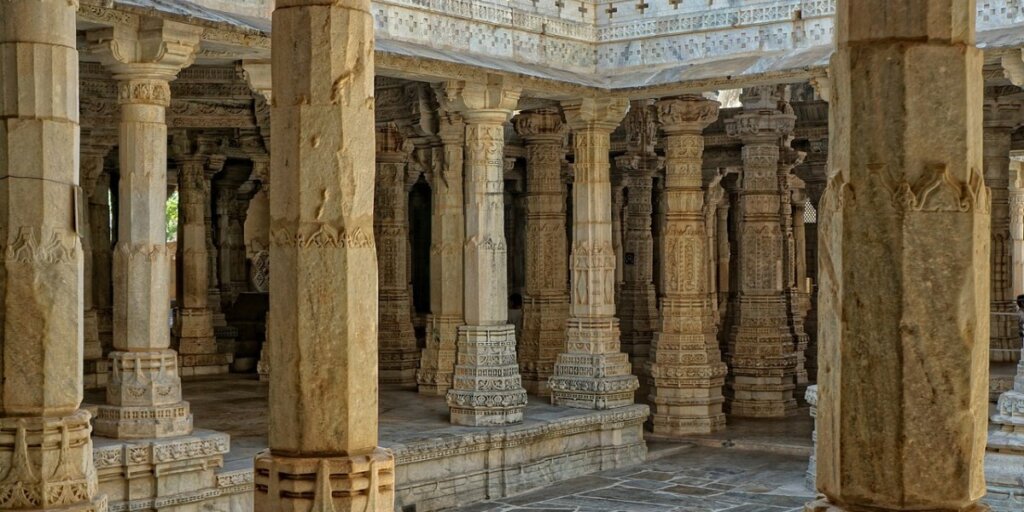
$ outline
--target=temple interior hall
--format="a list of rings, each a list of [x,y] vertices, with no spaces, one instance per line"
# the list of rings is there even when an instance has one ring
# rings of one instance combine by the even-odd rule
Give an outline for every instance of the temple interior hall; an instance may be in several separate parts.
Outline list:
[[[0,0],[0,511],[107,512],[1023,512],[1024,497],[1024,0]]]

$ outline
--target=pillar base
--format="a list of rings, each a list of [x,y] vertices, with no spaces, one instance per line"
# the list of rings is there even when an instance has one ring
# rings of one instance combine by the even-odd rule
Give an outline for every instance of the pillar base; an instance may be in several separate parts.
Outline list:
[[[319,458],[296,458],[272,455],[268,449],[255,457],[255,512],[305,512],[311,510],[324,510],[382,512],[393,512],[395,489],[394,455],[388,450],[378,447],[370,454],[345,457]]]
[[[909,509],[884,509],[868,507],[864,507],[837,505],[830,502],[825,498],[820,498],[805,505],[804,512],[885,512],[889,510],[896,512]],[[928,509],[928,512],[986,512],[990,510],[988,506],[981,504],[975,504],[966,508],[954,509]]]
[[[991,451],[1014,453],[1024,455],[1024,392],[1012,390],[1002,394],[999,398],[996,410],[996,414],[992,416],[990,422],[992,429],[989,433],[987,449]],[[1016,379],[1021,381],[1021,376]]]
[[[452,385],[458,336],[458,327],[463,324],[460,317],[429,315],[426,322],[428,327],[426,348],[422,350],[420,368],[417,372],[418,393],[430,396],[446,396]]]
[[[456,425],[475,426],[494,426],[518,423],[523,420],[523,411],[527,403],[527,392],[522,386],[516,358],[516,346],[515,329],[512,325],[492,326],[459,326],[458,360],[453,381],[453,387],[447,394],[447,400],[451,413],[451,422]]]
[[[172,350],[155,350],[143,352],[114,352],[110,353],[111,371],[107,388],[107,404],[99,407],[95,423],[96,435],[120,439],[135,439],[158,438],[186,435],[192,432],[192,417],[189,410],[189,404],[181,400],[181,383],[178,373],[177,354]]]
[[[555,365],[555,374],[550,381],[552,404],[578,408],[602,410],[627,406],[634,404],[634,393],[639,387],[638,378],[632,374],[632,367],[626,354],[619,351],[619,331],[617,319],[589,319],[569,318],[567,332],[567,353],[560,354]]]
[[[565,327],[569,314],[569,296],[561,295],[553,298],[545,296],[539,297],[528,296],[524,298],[522,322],[523,326],[518,348],[520,369],[524,388],[531,394],[543,397],[551,396],[549,381],[554,372],[554,365],[558,355],[565,349]]]
[[[720,431],[725,428],[726,418],[722,410],[724,399],[721,392],[726,367],[722,364],[721,367],[696,367],[673,369],[668,370],[680,374],[692,372],[698,381],[701,375],[709,375],[712,380],[706,380],[695,385],[687,382],[666,384],[663,377],[655,377],[650,385],[651,391],[648,401],[652,408],[651,425],[653,433],[667,437],[700,434],[708,434]],[[655,375],[662,374],[666,371],[653,364],[650,371]]]
[[[797,410],[797,403],[793,395],[795,386],[792,381],[792,376],[784,377],[757,377],[735,376],[729,381],[729,388],[732,394],[731,400],[727,401],[725,408],[729,414],[736,417],[755,418],[776,418],[785,417],[795,414]]]
[[[89,412],[78,410],[68,416],[55,418],[41,417],[0,418],[0,466],[4,467],[6,475],[0,481],[0,509],[37,510],[79,512],[104,512],[107,508],[106,495],[97,496],[98,485],[90,437]]]

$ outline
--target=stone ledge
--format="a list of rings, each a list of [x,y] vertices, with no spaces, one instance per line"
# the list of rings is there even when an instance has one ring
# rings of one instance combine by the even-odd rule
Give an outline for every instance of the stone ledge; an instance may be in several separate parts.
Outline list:
[[[230,448],[230,435],[219,432],[197,429],[190,435],[164,439],[133,440],[129,441],[98,437],[93,438],[94,447],[93,451],[94,465],[99,470],[115,467],[167,463],[204,457],[222,456],[228,453]]]

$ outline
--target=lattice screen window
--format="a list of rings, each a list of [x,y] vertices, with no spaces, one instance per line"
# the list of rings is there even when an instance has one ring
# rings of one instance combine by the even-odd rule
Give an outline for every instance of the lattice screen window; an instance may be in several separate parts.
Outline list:
[[[804,216],[804,220],[805,224],[817,224],[817,211],[809,197],[807,198],[805,203]]]

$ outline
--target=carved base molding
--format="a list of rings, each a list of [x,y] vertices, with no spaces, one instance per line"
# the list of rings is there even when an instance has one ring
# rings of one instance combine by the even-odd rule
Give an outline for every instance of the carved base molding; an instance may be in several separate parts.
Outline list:
[[[569,314],[569,296],[565,295],[560,297],[539,299],[530,297],[524,298],[523,315],[523,330],[518,349],[520,370],[524,387],[529,393],[539,396],[550,396],[549,380],[554,372],[554,365],[559,353],[565,349],[565,327]]]
[[[4,468],[4,475],[0,480],[0,510],[56,510],[76,512],[103,512],[107,510],[106,496],[98,492],[96,473],[91,452],[89,413],[80,409],[69,416],[56,418],[38,417],[0,418],[0,467]]]
[[[251,503],[252,481],[252,469],[222,473],[216,471],[223,466],[223,458],[229,451],[230,439],[227,434],[205,430],[197,430],[190,435],[172,438],[126,441],[99,437],[95,439],[93,454],[101,490],[109,497],[111,512],[171,509],[184,506],[192,507],[196,510],[218,510],[229,511],[244,510],[245,503]]]
[[[555,367],[555,375],[551,378],[552,404],[580,408],[601,410],[627,406],[634,404],[634,393],[639,387],[638,379],[633,373],[627,354],[620,352],[618,319],[592,319],[570,318],[567,324],[567,352],[559,355]]]
[[[527,403],[527,394],[522,385],[517,362],[515,328],[511,325],[493,326],[459,326],[458,358],[453,381],[453,388],[447,393],[447,400],[451,413],[452,424],[471,426],[491,426],[518,423],[523,420],[523,410]]]
[[[461,317],[434,315],[429,315],[426,320],[428,328],[426,348],[422,350],[420,370],[416,373],[419,393],[432,396],[446,396],[448,391],[452,387],[459,327],[463,324]]]
[[[259,512],[305,512],[311,510],[344,510],[378,512],[389,512],[393,510],[395,490],[395,458],[389,450],[377,447],[371,454],[331,458],[297,458],[274,456],[267,450],[257,455],[255,461],[255,496],[254,511]]]
[[[99,406],[94,423],[97,435],[121,439],[135,439],[158,438],[186,435],[192,431],[192,419],[188,403],[181,400],[181,383],[178,373],[177,354],[172,350],[155,350],[143,352],[114,352],[110,353],[111,371],[107,388],[107,404]]]

